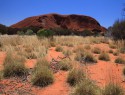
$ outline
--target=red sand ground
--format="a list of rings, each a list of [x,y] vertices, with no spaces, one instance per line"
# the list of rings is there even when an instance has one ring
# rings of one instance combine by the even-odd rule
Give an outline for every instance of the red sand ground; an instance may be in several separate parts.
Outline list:
[[[87,65],[87,69],[86,69],[88,74],[87,74],[89,78],[96,82],[95,83],[101,87],[102,87],[111,81],[122,85],[125,89],[125,82],[122,82],[124,78],[122,74],[122,70],[124,66],[119,64],[117,65],[114,63],[113,62],[116,57],[111,54],[110,53],[110,57],[111,61],[105,62],[107,61],[102,61],[98,60],[98,63],[97,63],[93,65]],[[67,72],[61,71],[58,72],[54,74],[55,79],[54,83],[46,87],[42,88],[36,87],[32,87],[31,84],[27,83],[24,84],[24,83],[17,82],[15,87],[11,85],[14,83],[15,83],[13,79],[5,79],[0,82],[0,86],[3,87],[4,87],[5,90],[10,90],[14,88],[16,90],[17,86],[19,86],[18,88],[25,88],[27,87],[29,92],[35,93],[32,95],[68,95],[71,90],[70,91],[71,87],[66,83]],[[50,62],[52,58],[53,58],[57,60],[61,60],[58,57],[58,56],[63,57],[63,54],[61,52],[57,52],[56,53],[55,48],[50,48],[48,52],[47,58]],[[26,65],[27,67],[32,68],[33,68],[36,62],[36,60],[34,59],[32,60],[27,60]],[[5,57],[6,56],[4,52],[0,52],[0,69],[1,69],[3,61],[4,61]],[[96,45],[93,45],[99,47],[102,49],[107,50],[109,49],[106,44],[100,44]],[[125,57],[125,55],[121,54],[120,56]],[[8,94],[8,95],[12,95],[12,94]],[[31,90],[29,89],[30,87],[31,89]],[[15,94],[13,94],[13,95],[17,95]],[[23,85],[21,86],[19,85]],[[1,91],[1,87],[0,89]],[[5,95],[4,93],[3,95]]]

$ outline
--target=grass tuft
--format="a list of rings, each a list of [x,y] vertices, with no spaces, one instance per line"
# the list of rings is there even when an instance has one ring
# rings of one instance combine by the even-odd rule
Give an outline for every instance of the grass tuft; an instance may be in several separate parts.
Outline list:
[[[86,45],[85,44],[84,49],[89,50],[91,49],[90,45]]]
[[[110,57],[109,57],[108,53],[104,52],[102,52],[99,56],[99,60],[110,61]]]
[[[85,74],[82,69],[78,69],[74,68],[71,70],[70,69],[68,76],[67,81],[71,86],[75,86],[77,84],[81,81],[85,79]]]
[[[101,53],[101,49],[97,47],[94,47],[92,50],[92,52],[96,54],[100,54]]]
[[[90,63],[97,63],[97,61],[95,57],[93,56],[94,55],[89,52],[85,52],[87,51],[80,53],[76,53],[75,60],[80,61],[82,61]]]
[[[7,55],[4,62],[3,76],[5,77],[18,76],[22,76],[27,74],[28,73],[28,69],[26,68],[24,64],[25,60],[25,59],[19,56],[14,57],[13,55]]]
[[[125,60],[119,57],[115,59],[115,63],[124,64],[125,64]]]
[[[124,95],[124,92],[122,87],[116,84],[110,84],[112,83],[109,84],[104,88],[103,95]]]
[[[45,59],[39,59],[37,62],[37,63],[34,68],[32,74],[32,76],[31,81],[33,85],[39,86],[43,87],[48,85],[54,82],[54,80],[53,73],[49,67],[49,64],[47,60]]]
[[[120,54],[118,53],[120,52],[117,51],[113,52],[113,54],[114,56],[118,56]]]
[[[55,50],[58,52],[62,52],[63,50],[63,48],[61,46],[57,46]]]
[[[72,95],[99,95],[99,89],[98,88],[95,84],[91,83],[93,82],[88,79],[84,79],[86,80],[82,81],[77,85],[76,86],[74,90],[71,94]]]
[[[58,63],[60,70],[62,70],[66,71],[72,68],[70,61],[66,59],[63,60]]]
[[[109,50],[109,53],[113,53],[113,50]]]

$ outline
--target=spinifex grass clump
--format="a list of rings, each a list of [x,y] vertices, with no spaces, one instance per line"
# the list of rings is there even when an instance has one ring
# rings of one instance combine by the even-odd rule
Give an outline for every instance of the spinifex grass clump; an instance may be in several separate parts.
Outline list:
[[[104,88],[103,95],[124,95],[124,91],[122,87],[116,84],[111,83],[109,84]]]
[[[99,56],[99,60],[110,61],[110,57],[109,57],[108,53],[104,52],[102,52]]]
[[[115,63],[124,64],[125,64],[125,60],[120,57],[119,57],[115,59]]]
[[[80,69],[76,68],[78,69],[74,68],[71,70],[70,69],[68,76],[67,81],[71,86],[75,86],[77,84],[81,81],[85,79],[85,74],[82,69]]]
[[[66,71],[72,68],[72,66],[69,60],[67,59],[65,59],[63,60],[58,63],[60,71],[61,70],[65,70]]]
[[[96,54],[100,54],[101,53],[101,49],[97,47],[94,47],[92,50],[92,52]]]
[[[70,50],[65,50],[67,51],[63,51],[63,53],[65,56],[69,56],[72,55],[72,51]]]
[[[125,47],[123,47],[119,49],[120,53],[123,53],[124,55],[125,51]]]
[[[97,61],[93,55],[92,54],[92,53],[84,51],[84,52],[79,53],[81,52],[77,53],[76,52],[75,60],[80,61],[82,61],[90,63],[97,63]]]
[[[113,52],[113,54],[114,56],[118,56],[120,54],[118,53],[120,52],[117,51]]]
[[[113,49],[116,49],[117,48],[115,44],[114,46],[113,42],[112,44],[109,44],[109,47]]]
[[[85,51],[83,46],[77,46],[74,50],[75,53],[81,53]]]
[[[74,90],[71,94],[72,95],[100,95],[100,92],[98,87],[93,83],[92,82],[91,80],[87,79],[84,80],[77,84]]]
[[[109,53],[113,53],[113,50],[109,50]]]
[[[89,50],[91,49],[90,45],[86,45],[85,44],[84,49]]]
[[[58,52],[62,52],[63,50],[63,48],[61,46],[57,46],[55,50]]]
[[[22,76],[27,74],[28,73],[28,69],[26,68],[24,64],[25,60],[25,59],[21,57],[16,55],[15,56],[11,55],[13,54],[7,53],[7,55],[5,59],[4,64],[3,76],[5,77],[18,76]]]
[[[39,86],[43,87],[48,85],[52,83],[53,83],[54,80],[53,73],[49,67],[47,66],[49,66],[47,61],[44,60],[46,59],[40,61],[39,60],[34,68],[33,73],[32,71],[32,76],[31,80],[33,85]]]

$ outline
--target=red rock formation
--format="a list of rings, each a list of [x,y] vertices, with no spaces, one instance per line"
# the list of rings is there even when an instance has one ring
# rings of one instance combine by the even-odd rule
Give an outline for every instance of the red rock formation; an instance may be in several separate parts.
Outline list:
[[[47,29],[58,28],[70,29],[76,31],[80,31],[78,32],[85,30],[85,29],[90,30],[96,30],[100,32],[104,31],[102,32],[106,31],[106,28],[104,28],[93,18],[88,16],[80,15],[73,15],[75,14],[70,15],[66,15],[52,14],[45,14],[47,15],[43,15],[31,17],[25,19],[9,27],[13,28],[17,28],[32,27],[36,27],[43,28]]]

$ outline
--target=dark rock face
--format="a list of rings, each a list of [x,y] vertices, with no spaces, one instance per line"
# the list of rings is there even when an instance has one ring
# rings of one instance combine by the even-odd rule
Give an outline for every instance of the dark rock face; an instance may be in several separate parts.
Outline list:
[[[13,28],[17,28],[20,29],[26,27],[35,27],[47,29],[59,28],[68,29],[74,31],[81,32],[85,30],[89,30],[93,31],[104,32],[106,31],[106,28],[102,27],[94,18],[88,16],[80,15],[74,15],[76,14],[71,15],[67,15],[51,14],[47,14],[45,15],[35,16],[27,18],[9,27]]]

